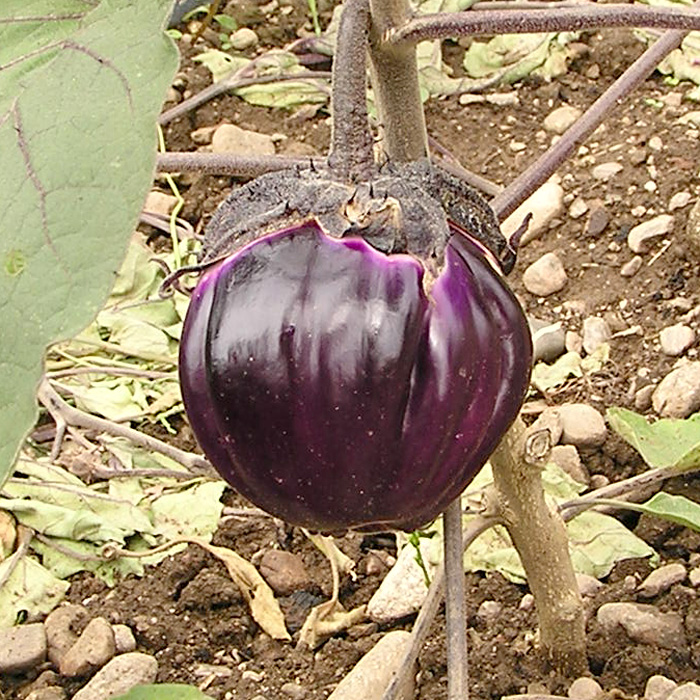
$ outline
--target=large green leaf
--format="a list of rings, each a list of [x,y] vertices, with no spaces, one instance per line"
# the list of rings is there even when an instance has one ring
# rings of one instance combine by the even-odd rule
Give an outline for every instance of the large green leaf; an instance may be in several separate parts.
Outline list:
[[[106,300],[152,178],[156,149],[156,118],[178,62],[175,48],[162,31],[172,0],[103,0],[98,3],[81,0],[3,0],[0,4],[0,192],[0,327],[0,483],[4,482],[12,467],[22,440],[35,420],[37,410],[34,394],[42,373],[43,354],[47,344],[72,336],[89,323]]]
[[[651,423],[643,416],[622,408],[610,408],[605,415],[612,428],[638,451],[646,463],[653,467],[674,467],[681,471],[694,465],[700,465],[700,412],[686,419],[660,419]]]

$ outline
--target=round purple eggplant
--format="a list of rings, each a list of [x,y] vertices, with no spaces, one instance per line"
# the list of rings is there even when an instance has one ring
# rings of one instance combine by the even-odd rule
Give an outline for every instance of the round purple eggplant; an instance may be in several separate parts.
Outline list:
[[[528,385],[532,350],[525,315],[487,250],[454,225],[446,247],[443,271],[429,282],[422,263],[410,254],[383,254],[359,237],[333,238],[314,220],[256,239],[206,271],[194,291],[181,339],[180,378],[185,406],[197,440],[216,469],[240,493],[261,508],[290,523],[323,532],[337,533],[350,529],[373,531],[392,529],[413,530],[435,519],[475,476],[516,417]]]

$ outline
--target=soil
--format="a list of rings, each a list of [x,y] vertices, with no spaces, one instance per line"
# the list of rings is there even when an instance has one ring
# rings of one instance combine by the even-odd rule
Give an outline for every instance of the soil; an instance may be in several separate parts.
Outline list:
[[[582,400],[600,409],[633,405],[634,390],[663,377],[675,363],[659,351],[658,332],[700,302],[697,255],[683,234],[690,205],[675,212],[675,230],[667,247],[655,242],[656,260],[647,255],[641,268],[632,278],[621,277],[619,267],[633,257],[626,244],[627,231],[640,220],[631,211],[644,206],[647,218],[665,211],[671,195],[684,190],[697,197],[697,133],[677,121],[694,106],[676,99],[685,86],[671,87],[656,73],[620,108],[559,173],[568,199],[602,200],[611,217],[607,228],[597,236],[585,236],[586,215],[576,220],[565,214],[551,223],[546,233],[522,249],[510,281],[527,312],[580,333],[583,316],[603,315],[617,333],[640,325],[642,332],[617,336],[611,346],[611,363],[591,379],[570,381],[563,390],[531,398],[551,404]],[[201,685],[212,698],[286,698],[281,686],[291,681],[303,687],[305,700],[323,699],[388,629],[411,629],[413,617],[386,628],[366,622],[327,642],[314,653],[272,640],[259,630],[222,564],[194,545],[149,570],[143,578],[127,578],[110,589],[89,574],[74,576],[68,598],[111,620],[131,626],[139,649],[158,658],[158,681]],[[631,32],[618,30],[581,35],[579,55],[562,78],[550,83],[530,79],[512,88],[520,100],[516,107],[474,104],[465,108],[454,98],[427,103],[429,133],[470,169],[500,184],[506,183],[551,143],[541,124],[550,110],[566,102],[584,110],[645,48]],[[470,688],[474,700],[483,700],[531,690],[565,694],[571,680],[551,673],[535,646],[536,611],[519,606],[528,589],[508,582],[498,574],[467,574],[466,578],[470,650]],[[623,634],[607,635],[597,626],[594,613],[603,602],[638,600],[629,581],[639,581],[651,571],[647,560],[629,560],[617,565],[595,597],[587,599],[589,671],[610,695],[641,695],[648,676],[662,674],[679,682],[697,679],[700,672],[700,625],[687,623],[687,645],[671,650],[631,643]],[[330,132],[326,111],[293,113],[250,106],[235,96],[225,95],[172,123],[165,130],[166,144],[171,151],[195,150],[190,134],[196,128],[228,122],[262,133],[283,134],[278,153],[323,155]],[[291,633],[299,629],[309,608],[327,598],[331,589],[327,562],[300,532],[268,517],[225,517],[213,541],[257,562],[262,552],[276,547],[301,556],[311,581],[303,590],[280,599]],[[338,540],[339,547],[357,562],[357,579],[343,578],[340,599],[347,610],[368,601],[388,569],[376,564],[395,553],[393,538],[350,534]],[[306,3],[291,4],[292,12],[271,23],[259,3],[238,1],[224,9],[259,34],[261,51],[295,40],[299,27],[309,30]],[[688,561],[700,548],[698,533],[646,517],[626,516],[625,523],[658,551],[662,563]],[[187,174],[177,179],[186,203],[184,216],[199,230],[237,181],[229,177]],[[443,616],[440,612],[420,657],[416,699],[433,700],[446,697]],[[612,434],[602,448],[582,454],[588,470],[612,480],[622,479],[645,469],[638,455]],[[538,300],[522,288],[521,275],[527,265],[549,251],[558,252],[570,278],[563,292]],[[183,59],[180,86],[186,97],[210,84],[209,72],[190,58],[219,39],[209,29],[194,49],[182,42]],[[679,583],[650,602],[663,611],[674,610],[695,621],[700,617],[700,600],[688,583]],[[625,166],[616,177],[602,183],[591,176],[591,155],[597,164],[615,159]],[[0,688],[8,698],[20,697],[31,677],[0,680]],[[486,599],[502,603],[502,613],[486,625],[475,613]],[[666,488],[698,499],[700,480],[691,478]],[[444,54],[458,73],[463,47],[449,43]],[[186,427],[177,440],[183,448],[196,449]],[[644,189],[653,166],[657,191]],[[241,505],[241,499],[227,491],[227,503]],[[661,138],[662,150],[653,149],[652,137]],[[512,142],[525,144],[524,150],[512,150]],[[79,686],[65,683],[69,694]]]

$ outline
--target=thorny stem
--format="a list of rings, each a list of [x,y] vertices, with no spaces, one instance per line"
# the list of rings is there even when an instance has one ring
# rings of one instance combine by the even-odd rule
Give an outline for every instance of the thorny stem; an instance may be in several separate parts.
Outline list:
[[[346,181],[367,180],[374,162],[372,137],[369,127],[367,108],[366,62],[369,27],[369,0],[346,0],[343,6],[337,37],[337,45],[333,63],[332,122],[331,148],[329,156],[329,164],[336,175]]]
[[[557,170],[578,147],[604,120],[623,98],[645,80],[663,58],[680,45],[687,32],[681,31],[667,31],[641,55],[562,136],[555,144],[514,180],[489,203],[501,222],[506,218]]]
[[[569,31],[574,27],[578,31],[597,28],[628,27],[632,26],[683,30],[687,31],[700,29],[700,12],[686,8],[657,8],[623,5],[607,5],[582,7],[562,7],[555,10],[545,9],[519,10],[473,10],[462,13],[443,13],[427,15],[410,20],[403,25],[389,30],[385,35],[385,39],[390,45],[414,44],[422,40],[458,36],[468,36],[513,33],[531,33]]]

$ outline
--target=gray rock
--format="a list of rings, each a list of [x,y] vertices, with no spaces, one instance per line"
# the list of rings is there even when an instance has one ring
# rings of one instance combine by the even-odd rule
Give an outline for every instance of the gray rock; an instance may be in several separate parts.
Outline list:
[[[293,700],[303,700],[307,695],[307,690],[299,684],[294,682],[287,682],[282,685],[280,689],[283,694]]]
[[[121,654],[135,651],[136,647],[136,640],[130,627],[123,624],[115,624],[113,626],[116,654]]]
[[[700,700],[700,686],[695,683],[689,682],[678,686],[675,690],[672,691],[668,697],[668,700]]]
[[[65,604],[52,611],[45,620],[45,626],[48,645],[48,658],[58,668],[65,653],[74,645],[78,638],[77,629],[81,628],[87,619],[89,613],[83,606],[72,604]]]
[[[622,164],[613,161],[600,164],[593,167],[592,172],[593,177],[598,180],[607,180],[609,179],[623,170]]]
[[[630,260],[621,266],[620,270],[620,274],[624,277],[632,277],[638,272],[642,265],[643,261],[642,256],[636,255]]]
[[[696,338],[694,330],[686,325],[680,323],[664,328],[660,331],[659,339],[662,351],[666,356],[679,356],[694,344]]]
[[[580,197],[575,198],[569,207],[568,213],[571,219],[577,219],[584,215],[588,211],[589,207],[585,200]]]
[[[158,665],[156,659],[151,656],[136,652],[132,652],[115,657],[105,666],[77,693],[73,696],[73,700],[105,700],[125,693],[135,686],[153,683],[157,677]]]
[[[591,354],[601,345],[609,341],[612,335],[609,325],[603,318],[591,316],[583,320],[583,348],[587,354]]]
[[[511,214],[501,225],[502,232],[507,238],[518,229],[527,215],[533,214],[527,231],[521,239],[521,245],[525,245],[538,237],[544,232],[551,221],[563,211],[564,190],[555,180],[550,180],[543,185]]]
[[[652,397],[655,387],[652,383],[641,388],[635,392],[634,401],[635,409],[638,411],[646,411],[652,406]]]
[[[662,417],[679,418],[684,418],[700,409],[700,362],[695,361],[684,364],[673,370],[659,383],[652,396],[652,404],[655,411]]]
[[[552,448],[550,456],[550,460],[558,466],[573,479],[581,484],[589,485],[590,480],[590,476],[586,468],[582,463],[577,448],[573,445],[557,445]]]
[[[523,283],[528,292],[540,297],[545,297],[555,293],[563,289],[567,281],[567,275],[561,262],[555,253],[547,253],[531,264],[523,273]]]
[[[633,252],[638,254],[647,252],[650,246],[652,239],[665,235],[673,229],[674,219],[673,215],[667,214],[663,214],[653,218],[634,227],[629,231],[627,242],[629,247]]]
[[[396,672],[401,661],[406,648],[410,641],[410,633],[400,630],[388,633],[367,653],[360,660],[329,696],[328,700],[380,700]],[[405,687],[400,690],[398,697],[404,700],[408,700],[414,696],[414,682],[415,674],[411,672]]]
[[[240,155],[273,155],[276,151],[271,137],[267,135],[245,130],[231,124],[221,124],[213,134],[211,148],[213,153],[232,153]]]
[[[602,202],[596,200],[591,202],[590,209],[585,228],[585,236],[598,237],[604,232],[607,227],[610,220],[610,214]]]
[[[575,574],[579,591],[583,597],[593,597],[603,588],[603,584],[599,580],[592,576],[580,573]]]
[[[60,664],[60,674],[69,677],[80,677],[89,675],[106,664],[116,654],[115,636],[111,625],[104,617],[96,617],[90,621],[76,642],[64,655]]]
[[[647,680],[644,693],[645,700],[666,700],[670,694],[677,686],[676,682],[661,675],[653,675]]]
[[[574,681],[567,692],[568,697],[572,700],[595,700],[603,694],[603,691],[600,685],[594,679],[587,677],[580,677]]]
[[[289,595],[295,591],[302,590],[309,586],[311,580],[303,562],[299,556],[290,552],[278,550],[268,550],[263,556],[259,564],[260,572],[275,593],[282,595]]]
[[[482,602],[482,603],[477,610],[476,617],[483,622],[491,622],[498,618],[502,611],[503,606],[500,602],[493,600],[487,600]]]
[[[21,673],[36,667],[46,659],[47,651],[47,639],[43,623],[32,623],[4,629],[0,629],[0,673],[5,674]]]
[[[581,115],[581,110],[568,104],[555,109],[547,115],[543,121],[543,125],[545,129],[556,134],[563,134]]]
[[[611,631],[616,627],[622,627],[629,638],[634,642],[672,649],[684,646],[686,641],[682,617],[676,613],[671,612],[667,613],[661,612],[655,607],[649,604],[623,603],[608,603],[601,606],[597,613],[597,621],[607,631]]]
[[[594,408],[586,404],[578,403],[561,405],[558,409],[562,422],[563,431],[561,443],[584,447],[597,447],[603,444],[607,436],[607,430],[603,416]]]
[[[528,321],[532,335],[533,343],[533,362],[541,361],[551,362],[563,354],[565,347],[565,332],[562,327],[560,322],[553,323],[531,317],[529,317]]]
[[[230,38],[231,47],[235,50],[242,51],[255,47],[258,42],[258,37],[254,30],[247,27],[241,27],[232,34]]]
[[[684,565],[677,563],[673,563],[660,567],[647,576],[640,584],[637,590],[638,595],[646,598],[653,597],[667,590],[673,585],[682,581],[686,578],[687,573]]]

